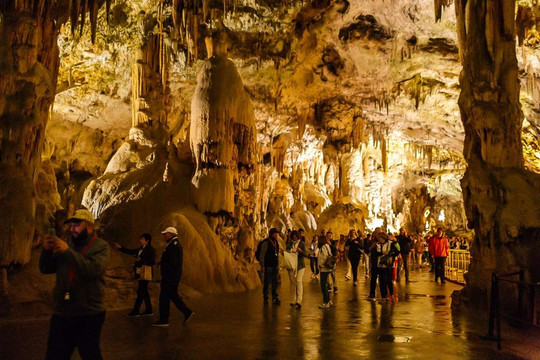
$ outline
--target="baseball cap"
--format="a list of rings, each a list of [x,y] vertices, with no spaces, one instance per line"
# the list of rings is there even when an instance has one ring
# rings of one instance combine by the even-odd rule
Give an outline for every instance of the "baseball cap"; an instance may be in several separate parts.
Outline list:
[[[78,222],[85,221],[89,223],[94,224],[95,220],[92,214],[89,210],[85,209],[80,209],[76,210],[73,216],[65,221],[65,224],[73,222]]]
[[[162,234],[169,233],[176,235],[178,235],[178,233],[176,229],[177,228],[172,227],[168,227],[163,231],[161,232]]]

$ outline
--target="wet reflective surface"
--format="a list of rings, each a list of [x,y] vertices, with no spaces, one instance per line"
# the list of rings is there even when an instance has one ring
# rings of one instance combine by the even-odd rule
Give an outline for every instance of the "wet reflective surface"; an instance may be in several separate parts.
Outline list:
[[[357,287],[353,287],[352,281],[344,281],[345,268],[342,264],[338,271],[339,292],[331,297],[336,306],[325,310],[317,309],[322,297],[318,281],[310,279],[309,269],[304,278],[304,304],[298,311],[289,305],[288,275],[285,271],[281,272],[282,284],[279,290],[282,305],[263,305],[261,290],[237,294],[222,294],[185,300],[196,313],[188,326],[182,326],[183,316],[172,307],[171,325],[167,328],[157,328],[149,326],[156,318],[127,318],[124,312],[109,312],[102,333],[102,352],[106,359],[357,359],[417,359],[422,358],[445,359],[483,359],[492,358],[513,359],[507,352],[497,353],[495,345],[479,339],[478,335],[485,334],[487,320],[450,308],[452,291],[461,288],[450,283],[443,285],[432,282],[427,270],[412,272],[410,284],[395,284],[399,301],[390,303],[384,301],[372,302],[367,300],[369,282],[362,276]],[[2,359],[40,359],[44,355],[49,320],[43,316],[32,320],[0,322],[0,347]],[[538,337],[526,341],[538,345]],[[533,347],[531,358],[536,358]]]

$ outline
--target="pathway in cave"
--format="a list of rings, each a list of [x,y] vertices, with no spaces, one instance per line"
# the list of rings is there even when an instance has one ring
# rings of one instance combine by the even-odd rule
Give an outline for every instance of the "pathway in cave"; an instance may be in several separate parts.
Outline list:
[[[281,306],[263,305],[260,289],[238,294],[222,294],[186,300],[197,313],[188,326],[182,326],[182,316],[175,308],[172,312],[171,326],[167,328],[149,327],[152,318],[126,318],[127,311],[109,311],[102,335],[102,348],[105,359],[357,359],[429,358],[434,359],[482,359],[491,358],[514,359],[507,352],[497,354],[494,343],[481,341],[478,335],[486,333],[487,320],[450,308],[452,292],[461,287],[450,283],[442,285],[433,282],[427,269],[411,272],[411,284],[398,284],[399,303],[375,303],[367,300],[368,282],[362,275],[359,287],[353,287],[352,282],[343,280],[345,269],[342,265],[338,270],[339,293],[333,296],[336,307],[324,311],[317,308],[322,298],[318,282],[310,279],[308,269],[305,278],[305,300],[301,310],[295,310],[288,304],[288,279],[284,270],[282,274],[283,283],[280,289]],[[43,357],[46,342],[48,319],[38,319],[0,324],[0,347],[2,359],[39,359]],[[537,343],[530,355],[540,354]],[[508,339],[502,346],[508,347]]]

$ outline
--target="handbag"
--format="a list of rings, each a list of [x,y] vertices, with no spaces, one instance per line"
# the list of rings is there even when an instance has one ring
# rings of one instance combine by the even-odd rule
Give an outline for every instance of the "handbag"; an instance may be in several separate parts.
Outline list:
[[[140,268],[140,275],[139,280],[143,280],[150,281],[152,280],[152,266],[146,265],[142,265]]]
[[[297,270],[298,262],[298,255],[299,254],[288,251],[284,251],[284,256],[283,267],[288,270]]]
[[[331,252],[330,252],[328,257],[326,259],[323,265],[324,267],[332,269],[335,265],[337,260],[337,256],[333,256]]]

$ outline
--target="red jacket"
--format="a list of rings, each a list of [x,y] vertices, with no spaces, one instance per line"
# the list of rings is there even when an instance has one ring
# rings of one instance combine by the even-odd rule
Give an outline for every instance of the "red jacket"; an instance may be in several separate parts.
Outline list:
[[[434,236],[429,243],[429,251],[432,257],[447,257],[448,255],[449,244],[447,238],[443,236],[442,237]]]

